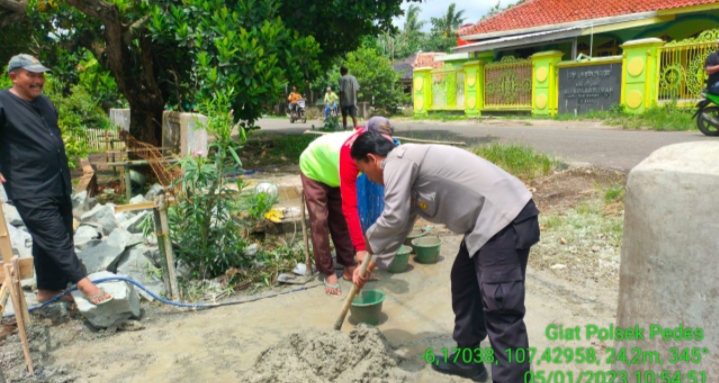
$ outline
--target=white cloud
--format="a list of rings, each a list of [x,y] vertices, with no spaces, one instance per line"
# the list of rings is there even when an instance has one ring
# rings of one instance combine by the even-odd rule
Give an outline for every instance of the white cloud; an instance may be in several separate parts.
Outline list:
[[[420,3],[416,2],[404,2],[401,7],[405,12],[411,4],[419,5],[421,9],[419,19],[428,21],[423,29],[427,31],[431,30],[430,17],[439,17],[445,14],[452,1],[442,0],[425,0]],[[457,10],[464,10],[465,23],[475,23],[494,6],[497,4],[497,0],[471,0],[469,1],[455,1]],[[404,16],[394,19],[394,25],[400,28],[404,25]],[[509,4],[516,3],[516,0],[498,0],[503,8]]]

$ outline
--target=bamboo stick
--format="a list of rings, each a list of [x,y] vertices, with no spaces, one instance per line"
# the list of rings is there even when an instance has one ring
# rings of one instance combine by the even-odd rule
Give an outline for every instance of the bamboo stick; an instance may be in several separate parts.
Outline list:
[[[431,140],[419,139],[397,136],[392,137],[401,141],[406,142],[426,144],[453,145],[451,146],[469,146],[465,142],[461,141],[445,141]],[[306,130],[303,134],[307,134],[322,135],[331,134],[331,132],[324,132],[318,131]]]
[[[309,248],[307,231],[306,224],[306,208],[305,193],[303,188],[297,188],[297,191],[300,197],[301,207],[301,222],[303,238],[303,248],[305,256],[305,260],[306,270],[305,275],[308,280],[313,274],[312,269],[312,259],[309,252]]]
[[[164,255],[166,259],[168,275],[172,292],[171,295],[173,300],[179,299],[179,288],[176,274],[174,257],[170,235],[169,222],[167,214],[167,210],[168,206],[164,195],[161,195],[155,198],[160,224],[162,238],[158,237],[158,243],[162,240],[164,243]]]
[[[19,314],[23,316],[23,320],[26,326],[27,325],[31,324],[27,302],[24,295],[20,281],[21,281],[19,259],[17,256],[14,256],[11,261],[13,273],[12,277],[15,284],[16,291],[19,293],[18,298],[20,302],[20,307],[15,307],[16,316]]]

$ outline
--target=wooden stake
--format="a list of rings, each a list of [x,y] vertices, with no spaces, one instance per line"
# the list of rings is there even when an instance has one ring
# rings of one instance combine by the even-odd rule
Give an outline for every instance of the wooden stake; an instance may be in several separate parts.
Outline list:
[[[306,271],[305,275],[308,280],[313,274],[312,269],[312,258],[310,257],[308,239],[306,224],[306,208],[305,193],[303,188],[296,188],[297,191],[300,197],[301,207],[301,222],[303,238],[303,246],[305,257]]]
[[[15,284],[16,289],[21,306],[19,308],[15,306],[16,317],[20,312],[23,317],[23,320],[26,326],[32,323],[29,315],[29,311],[26,299],[23,291],[22,291],[20,271],[19,260],[18,256],[14,256],[11,261],[13,269],[13,273],[12,277]]]
[[[6,278],[5,283],[10,287],[10,293],[15,311],[15,316],[21,340],[24,355],[30,375],[34,375],[34,371],[29,349],[29,345],[24,317],[21,311],[22,305],[19,296],[23,292],[17,290],[17,286],[13,277],[12,265],[6,262],[4,266],[6,274]]]
[[[156,207],[153,211],[153,217],[155,232],[157,239],[158,247],[161,255],[160,260],[163,284],[168,296],[172,296],[172,286],[170,282],[170,276],[168,270],[167,259],[165,256],[165,244],[163,236],[163,232],[161,228],[161,221],[159,211]]]
[[[167,214],[167,210],[168,206],[166,202],[165,195],[156,196],[156,204],[162,237],[158,236],[158,244],[162,240],[164,243],[164,254],[167,265],[167,269],[171,290],[171,296],[173,300],[179,299],[179,288],[177,280],[174,257],[170,235],[169,222]]]
[[[9,284],[4,282],[3,282],[2,286],[0,289],[0,315],[2,314],[7,306],[6,306],[10,291],[9,288]],[[5,274],[3,271],[3,275]],[[3,270],[4,272],[4,267]]]
[[[2,207],[3,207],[4,203],[0,203],[0,251],[4,263],[9,264],[13,256],[12,246],[7,225]]]

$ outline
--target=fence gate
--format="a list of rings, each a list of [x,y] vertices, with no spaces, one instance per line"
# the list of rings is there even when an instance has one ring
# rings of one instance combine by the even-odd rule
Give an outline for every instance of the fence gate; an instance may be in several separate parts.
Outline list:
[[[700,99],[702,90],[706,87],[705,62],[707,57],[717,49],[717,40],[719,40],[719,30],[707,30],[695,38],[669,42],[660,48],[659,102],[676,101],[680,102]]]
[[[505,56],[498,62],[485,65],[485,105],[484,109],[495,110],[531,110],[532,78],[532,63],[531,59],[516,59],[512,56]]]

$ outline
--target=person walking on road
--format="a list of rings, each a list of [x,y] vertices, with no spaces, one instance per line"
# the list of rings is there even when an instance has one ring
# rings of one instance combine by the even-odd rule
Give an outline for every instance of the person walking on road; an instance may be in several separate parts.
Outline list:
[[[14,204],[33,239],[32,251],[37,279],[37,301],[42,302],[48,301],[66,289],[69,282],[75,284],[89,302],[98,305],[109,302],[113,297],[92,283],[87,277],[74,250],[73,229],[71,176],[58,122],[58,113],[50,100],[42,94],[45,81],[44,73],[50,71],[31,55],[21,54],[11,58],[8,67],[8,74],[13,84],[10,89],[0,91],[0,181],[4,184],[8,198]],[[72,300],[71,296],[67,295],[63,299]]]
[[[469,348],[474,356],[487,336],[497,363],[492,365],[492,378],[495,383],[515,383],[524,381],[529,368],[528,362],[520,363],[509,359],[506,350],[528,349],[529,345],[525,322],[525,274],[530,248],[539,241],[538,210],[533,201],[531,193],[520,180],[480,157],[462,149],[440,145],[404,145],[396,147],[380,134],[368,132],[358,137],[351,149],[351,155],[360,169],[370,180],[385,186],[385,208],[381,216],[367,231],[366,236],[370,257],[369,272],[377,267],[388,268],[418,216],[431,222],[443,224],[453,232],[464,236],[450,273],[452,302],[455,319],[453,337],[461,351]],[[452,354],[447,360],[441,355],[436,356],[439,363],[431,366],[438,372],[484,382],[488,376],[485,366],[480,363],[468,363]],[[367,275],[361,275],[356,268],[352,280],[361,288],[367,280]]]
[[[356,78],[350,74],[346,67],[342,66],[340,69],[341,77],[339,81],[339,88],[340,94],[339,94],[343,124],[343,129],[347,129],[347,115],[351,116],[353,124],[353,128],[357,126],[357,108],[358,92],[360,88]]]

